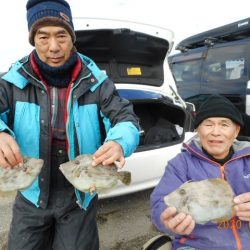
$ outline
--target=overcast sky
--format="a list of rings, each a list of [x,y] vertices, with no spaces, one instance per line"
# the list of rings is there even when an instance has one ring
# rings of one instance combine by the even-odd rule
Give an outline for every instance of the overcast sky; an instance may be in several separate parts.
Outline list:
[[[249,0],[243,0],[232,1],[226,0],[212,0],[208,1],[196,0],[155,0],[151,1],[147,0],[90,0],[86,1],[82,0],[68,0],[71,5],[73,16],[96,17],[101,17],[137,21],[162,26],[173,30],[175,34],[175,44],[186,37],[215,27],[250,17],[249,6]],[[28,35],[26,17],[26,0],[9,0],[4,2],[0,10],[0,24],[1,29],[0,48],[0,72],[8,69],[10,65],[18,59],[30,52],[33,48],[28,44]]]

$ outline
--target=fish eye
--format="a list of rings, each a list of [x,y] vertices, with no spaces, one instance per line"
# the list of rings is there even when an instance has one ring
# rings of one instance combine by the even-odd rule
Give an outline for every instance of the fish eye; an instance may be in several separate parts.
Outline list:
[[[179,194],[181,195],[185,195],[186,193],[187,192],[183,189],[180,189]]]
[[[220,201],[216,200],[214,201],[213,202],[213,206],[218,207],[219,203],[219,202]]]
[[[75,160],[75,164],[78,165],[80,164],[80,161],[79,160]]]

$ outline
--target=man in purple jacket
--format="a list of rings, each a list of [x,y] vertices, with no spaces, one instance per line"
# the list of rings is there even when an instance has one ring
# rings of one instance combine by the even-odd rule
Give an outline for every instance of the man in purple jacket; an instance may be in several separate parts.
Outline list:
[[[228,250],[245,250],[250,249],[250,142],[235,140],[239,132],[244,123],[240,113],[228,99],[218,95],[212,95],[200,106],[195,119],[195,127],[197,131],[197,136],[193,138],[187,143],[183,145],[182,152],[170,161],[168,163],[163,176],[151,195],[151,214],[153,222],[159,230],[173,237],[172,245],[172,249],[194,249],[209,250],[213,249]],[[228,227],[224,227],[210,222],[203,225],[197,224],[190,215],[178,212],[175,207],[167,207],[163,200],[164,196],[176,189],[181,185],[189,180],[198,181],[213,178],[221,178],[227,180],[236,195],[234,199],[236,216],[227,222]]]

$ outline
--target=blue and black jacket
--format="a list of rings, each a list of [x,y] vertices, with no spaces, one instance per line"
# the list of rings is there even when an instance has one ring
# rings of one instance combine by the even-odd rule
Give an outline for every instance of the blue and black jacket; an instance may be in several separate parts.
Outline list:
[[[82,64],[82,69],[76,80],[68,87],[67,96],[67,109],[65,112],[67,143],[68,156],[70,160],[74,159],[77,155],[82,154],[94,153],[101,145],[105,141],[113,140],[117,142],[121,145],[125,158],[134,152],[139,142],[138,120],[133,111],[132,104],[127,100],[121,98],[118,94],[113,82],[97,66],[91,59],[81,54],[78,54]],[[37,207],[46,208],[48,203],[49,193],[50,171],[51,139],[51,120],[50,97],[46,86],[37,77],[34,73],[30,61],[30,55],[12,65],[8,72],[0,75],[0,131],[4,131],[10,133],[16,140],[20,148],[22,155],[43,159],[45,163],[39,176],[31,186],[22,192],[22,195]],[[87,208],[93,196],[88,193],[83,194],[76,190],[78,200],[83,208]]]

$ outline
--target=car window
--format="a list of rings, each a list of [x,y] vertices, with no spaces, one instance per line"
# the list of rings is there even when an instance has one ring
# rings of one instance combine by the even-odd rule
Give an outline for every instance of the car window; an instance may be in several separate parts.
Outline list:
[[[193,61],[188,61],[176,63],[172,65],[172,71],[175,79],[177,83],[182,84],[184,84],[191,81],[191,82],[200,80],[201,72],[201,60],[191,60]]]
[[[246,79],[246,66],[247,68],[246,61],[246,45],[238,45],[236,46],[231,46],[215,48],[210,49],[208,52],[203,71],[203,79],[207,82],[219,82],[241,80]]]

